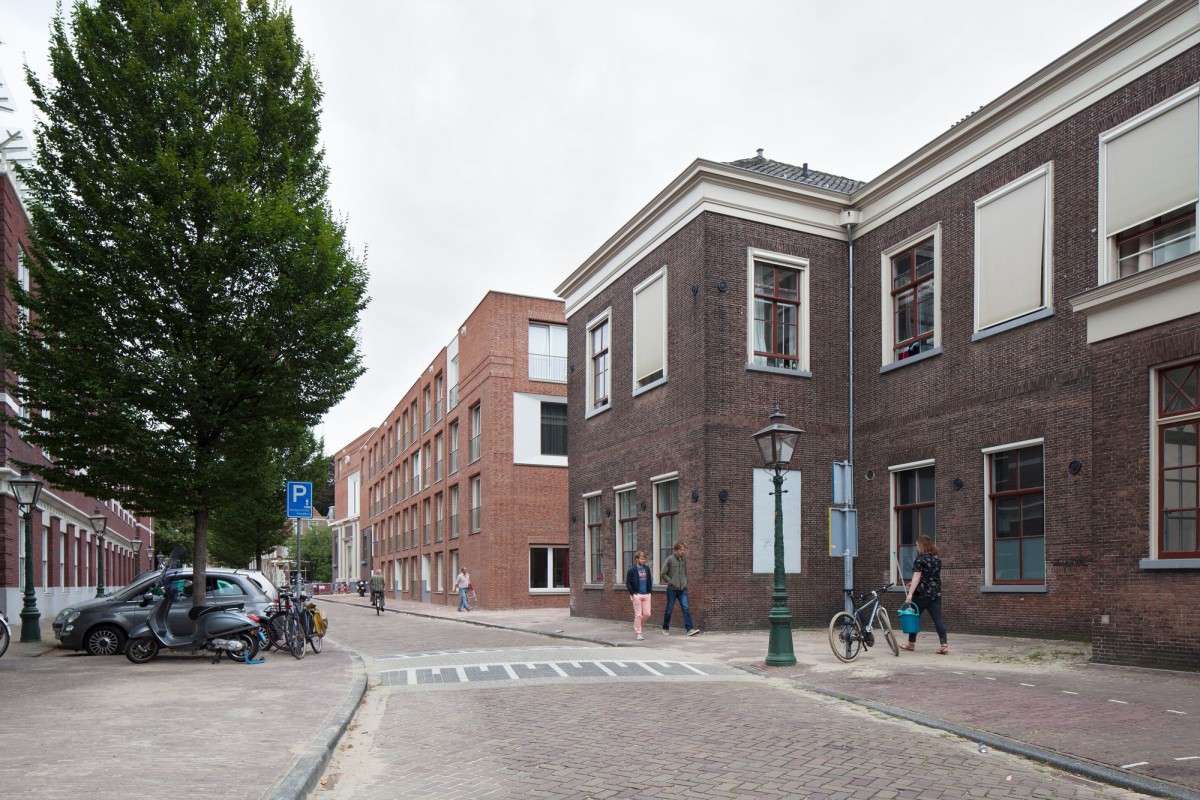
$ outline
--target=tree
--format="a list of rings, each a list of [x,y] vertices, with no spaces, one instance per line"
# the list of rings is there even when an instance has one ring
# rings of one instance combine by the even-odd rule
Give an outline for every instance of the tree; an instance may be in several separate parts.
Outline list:
[[[326,480],[328,460],[322,455],[324,445],[307,427],[295,430],[295,441],[288,446],[277,450],[250,483],[244,485],[236,498],[213,512],[209,546],[210,554],[216,563],[243,567],[266,552],[289,541],[293,528],[286,516],[285,481],[290,480],[314,482],[314,489]]]
[[[308,565],[308,580],[318,582],[328,582],[332,580],[332,530],[326,525],[319,522],[310,526],[306,532],[301,535],[301,563]]]
[[[10,282],[16,302],[29,311],[0,333],[8,369],[21,377],[7,387],[34,413],[14,421],[23,437],[53,455],[53,462],[30,465],[57,486],[121,500],[128,508],[158,516],[191,515],[195,530],[193,567],[203,583],[211,512],[233,502],[298,426],[312,426],[345,395],[363,370],[354,331],[365,302],[366,268],[352,252],[326,201],[328,176],[318,139],[321,92],[311,64],[295,36],[290,13],[274,0],[97,0],[73,4],[69,29],[60,11],[53,23],[49,56],[55,85],[45,85],[27,68],[26,76],[43,120],[36,128],[37,165],[22,171],[30,190],[32,293]]]

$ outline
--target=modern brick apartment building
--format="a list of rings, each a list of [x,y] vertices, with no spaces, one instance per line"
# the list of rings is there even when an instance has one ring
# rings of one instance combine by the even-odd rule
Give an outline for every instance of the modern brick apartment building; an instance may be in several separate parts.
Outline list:
[[[467,566],[481,603],[490,608],[566,606],[569,600],[567,497],[566,325],[561,301],[494,292],[489,292],[390,414],[361,445],[357,458],[362,490],[360,525],[369,542],[369,562],[384,571],[390,595],[418,601],[442,604],[458,602],[452,579],[462,565]]]
[[[842,604],[844,559],[830,557],[827,518],[832,499],[831,462],[852,459],[860,545],[851,573],[859,591],[909,577],[916,535],[929,532],[943,552],[947,620],[951,631],[1089,638],[1097,660],[1196,669],[1200,660],[1189,601],[1200,588],[1200,264],[1195,224],[1200,185],[1200,7],[1187,0],[1155,0],[1140,6],[873,180],[863,183],[758,157],[725,163],[697,160],[560,285],[569,325],[573,607],[578,614],[622,618],[630,613],[622,578],[632,549],[651,551],[656,572],[675,537],[688,541],[693,613],[702,628],[765,627],[771,599],[773,499],[752,437],[778,403],[790,423],[805,429],[784,487],[788,603],[798,624],[823,625]]]
[[[13,628],[14,636],[19,635],[24,598],[26,558],[32,559],[36,605],[44,622],[66,606],[95,596],[102,562],[106,588],[119,588],[154,562],[153,519],[135,516],[115,501],[102,501],[44,484],[33,512],[32,549],[26,553],[23,522],[10,482],[23,476],[17,461],[34,464],[44,463],[44,453],[20,439],[7,420],[31,412],[14,397],[2,392],[4,416],[0,416],[0,607]],[[30,159],[24,134],[6,119],[12,109],[7,85],[0,74],[0,117],[5,119],[0,145],[0,267],[28,287],[29,222],[22,200],[22,189],[12,164]],[[7,281],[0,284],[0,298],[5,324],[15,324],[20,311],[9,294]],[[97,536],[89,520],[92,516],[105,516],[104,537]],[[10,381],[16,378],[10,371],[5,377]]]
[[[334,482],[334,504],[331,527],[334,544],[332,569],[334,581],[351,583],[368,579],[370,574],[369,541],[360,524],[361,492],[361,452],[376,429],[372,427],[333,455]]]

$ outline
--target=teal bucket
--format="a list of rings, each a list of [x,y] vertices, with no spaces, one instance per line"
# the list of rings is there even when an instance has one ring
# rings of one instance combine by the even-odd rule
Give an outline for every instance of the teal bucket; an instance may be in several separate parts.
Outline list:
[[[911,602],[907,601],[900,606],[898,614],[901,629],[904,634],[914,634],[919,633],[920,627],[920,610]]]

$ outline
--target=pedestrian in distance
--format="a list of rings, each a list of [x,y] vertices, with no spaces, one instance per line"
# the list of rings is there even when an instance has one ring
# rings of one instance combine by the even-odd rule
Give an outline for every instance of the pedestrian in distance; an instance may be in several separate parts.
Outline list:
[[[377,598],[382,596],[385,589],[385,583],[383,575],[379,569],[374,569],[370,579],[369,586],[371,593],[371,603],[374,607]]]
[[[688,583],[685,556],[686,547],[683,541],[675,542],[672,555],[666,559],[660,577],[660,582],[668,587],[665,613],[663,623],[663,635],[669,635],[671,618],[674,605],[678,601],[683,613],[685,627],[688,637],[700,633],[699,629],[693,628],[688,599]]]
[[[636,640],[644,640],[643,631],[643,622],[651,617],[651,593],[653,581],[650,568],[646,564],[646,554],[640,550],[635,553],[635,565],[627,571],[626,584],[633,607],[633,625]]]
[[[459,612],[471,610],[468,601],[468,591],[473,588],[469,574],[465,566],[462,566],[454,584],[460,595],[460,601],[457,609]]]
[[[938,549],[929,536],[922,534],[917,539],[917,555],[914,560],[912,578],[908,586],[906,600],[915,604],[919,613],[927,611],[932,619],[940,642],[937,654],[948,654],[947,631],[942,615],[941,572],[942,565]],[[908,642],[900,646],[903,650],[914,651],[917,634],[912,632],[908,637]]]

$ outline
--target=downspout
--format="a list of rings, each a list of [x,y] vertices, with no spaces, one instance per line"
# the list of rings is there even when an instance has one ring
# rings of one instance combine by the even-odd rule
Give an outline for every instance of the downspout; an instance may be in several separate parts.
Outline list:
[[[849,209],[841,212],[847,236],[848,254],[848,450],[847,457],[850,467],[847,471],[847,507],[854,508],[854,313],[854,249],[853,226],[861,220],[861,212],[855,209]],[[853,591],[854,587],[854,560],[853,551],[848,547],[844,556],[844,589]],[[845,594],[844,610],[853,613],[853,602],[850,594]]]

